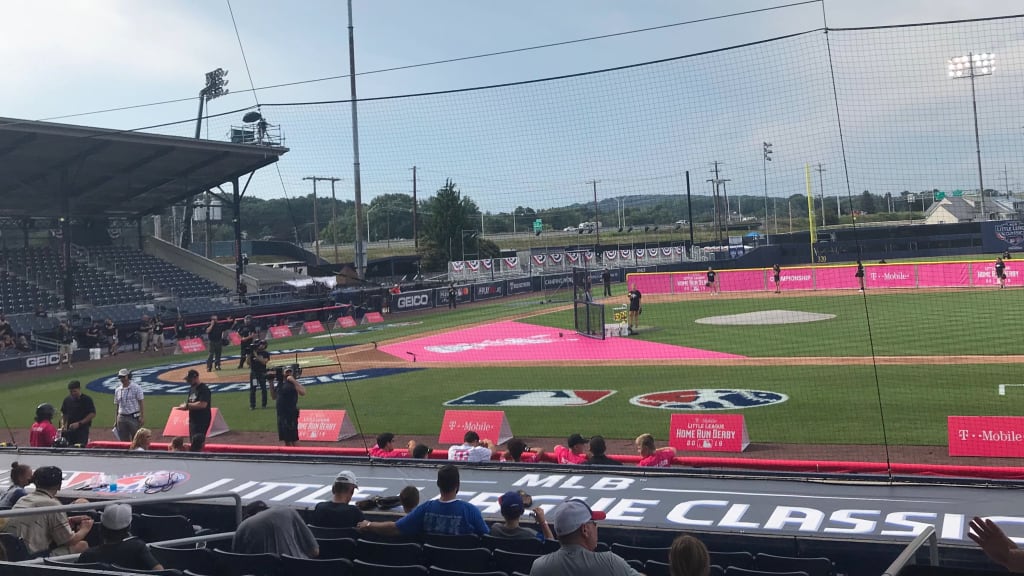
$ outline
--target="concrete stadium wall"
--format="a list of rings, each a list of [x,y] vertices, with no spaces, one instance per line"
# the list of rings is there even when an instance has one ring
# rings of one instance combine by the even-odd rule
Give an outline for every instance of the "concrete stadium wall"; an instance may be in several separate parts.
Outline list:
[[[234,292],[236,288],[235,281],[235,269],[227,267],[176,246],[168,242],[152,237],[146,237],[142,248],[145,253],[152,255],[216,283],[221,286]],[[257,279],[243,274],[243,282],[247,285],[249,292],[254,294],[258,292],[259,286]]]

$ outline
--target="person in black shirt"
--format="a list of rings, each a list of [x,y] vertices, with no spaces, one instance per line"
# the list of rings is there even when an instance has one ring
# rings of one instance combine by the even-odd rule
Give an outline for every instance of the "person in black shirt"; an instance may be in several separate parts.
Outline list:
[[[64,437],[70,446],[79,445],[83,447],[89,443],[89,433],[92,421],[97,414],[93,400],[87,395],[81,393],[81,384],[77,379],[68,383],[69,395],[64,400],[61,407],[61,427]]]
[[[188,337],[187,325],[183,317],[179,314],[176,320],[174,325],[175,333],[175,340],[179,341]]]
[[[448,309],[457,309],[457,292],[454,283],[450,283],[448,289]]]
[[[104,327],[102,331],[109,347],[108,354],[112,356],[118,354],[118,331],[112,319],[106,319]]]
[[[298,421],[299,411],[297,404],[299,396],[305,396],[306,391],[303,385],[296,380],[293,374],[293,368],[289,367],[282,370],[279,366],[276,378],[276,383],[271,389],[271,393],[276,402],[277,419],[279,438],[286,446],[296,446],[298,439]]]
[[[340,528],[353,528],[364,519],[363,511],[349,503],[357,487],[356,478],[351,471],[343,470],[336,477],[332,487],[332,497],[330,501],[319,502],[315,507],[308,524],[319,527]]]
[[[131,535],[129,531],[132,519],[132,509],[130,505],[118,503],[106,507],[101,514],[101,528],[103,544],[95,548],[89,548],[78,557],[77,563],[82,564],[99,562],[118,566],[129,569],[146,570],[162,570],[163,566],[154,558],[145,542]]]
[[[855,276],[858,280],[859,286],[859,291],[865,291],[865,283],[864,276],[865,276],[863,264],[860,260],[857,260],[857,268]]]
[[[638,321],[641,310],[641,303],[642,295],[639,289],[634,284],[631,289],[627,294],[629,302],[628,305],[628,334],[635,334],[634,328],[638,328]]]
[[[209,353],[207,361],[207,372],[211,372],[214,368],[221,370],[221,357],[223,350],[223,337],[225,328],[222,324],[218,323],[218,316],[212,315],[210,321],[205,330],[208,338]]]
[[[189,412],[190,451],[197,452],[201,451],[205,445],[207,432],[210,426],[212,418],[212,394],[210,389],[199,381],[199,372],[193,369],[187,373],[186,381],[190,387],[188,399],[176,409],[185,410]]]
[[[611,276],[609,271],[606,267],[602,272],[601,277],[603,284],[604,291],[603,295],[607,297],[612,295],[611,288]]]
[[[781,292],[781,266],[777,263],[772,266],[773,279],[775,286],[775,293],[777,294]]]
[[[139,349],[140,353],[144,353],[149,350],[153,331],[153,323],[151,318],[147,315],[143,315],[141,321],[139,329]]]
[[[165,328],[164,323],[158,314],[153,321],[153,329],[151,339],[152,348],[157,352],[161,352],[164,344],[164,330]]]
[[[260,388],[262,397],[262,408],[267,408],[267,366],[270,356],[267,350],[267,341],[258,339],[255,343],[255,350],[251,351],[250,366],[250,409],[255,411],[256,403],[256,390],[257,386]]]
[[[999,283],[1000,288],[1005,288],[1005,281],[1006,277],[1005,272],[1005,264],[1001,257],[997,257],[995,264],[995,273]]]
[[[622,463],[606,456],[607,449],[605,440],[602,436],[596,435],[590,438],[589,449],[591,454],[586,461],[587,464],[604,465],[621,465]]]
[[[99,346],[101,336],[99,321],[94,321],[92,325],[87,329],[85,334],[86,344],[87,348],[94,348]]]
[[[709,266],[706,276],[706,286],[712,294],[717,294],[719,290],[717,280],[717,273],[713,269],[713,267]]]
[[[255,328],[252,324],[252,317],[247,315],[241,325],[236,329],[241,340],[240,362],[237,368],[241,370],[252,352],[256,334]]]
[[[67,320],[61,320],[57,332],[57,338],[59,346],[59,361],[57,367],[59,371],[61,364],[66,363],[69,369],[73,367],[71,362],[72,358],[72,345],[74,342],[74,331],[69,325]]]

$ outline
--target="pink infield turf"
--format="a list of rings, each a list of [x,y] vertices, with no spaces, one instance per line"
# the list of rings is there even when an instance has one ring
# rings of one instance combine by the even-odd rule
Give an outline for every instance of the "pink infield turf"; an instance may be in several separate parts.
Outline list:
[[[628,360],[640,358],[659,359],[714,359],[745,358],[741,356],[707,350],[651,342],[627,337],[613,337],[603,341],[579,336],[575,332],[511,321],[506,321],[383,346],[379,349],[391,355],[411,362],[414,354],[417,362],[474,362]]]

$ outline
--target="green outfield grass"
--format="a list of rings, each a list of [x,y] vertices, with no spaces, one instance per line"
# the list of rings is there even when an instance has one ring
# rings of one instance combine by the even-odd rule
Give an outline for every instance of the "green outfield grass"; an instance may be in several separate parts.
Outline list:
[[[1012,388],[1006,397],[997,395],[998,384],[1024,383],[1017,364],[959,366],[877,366],[861,365],[704,367],[698,366],[608,366],[430,369],[361,381],[311,386],[302,408],[353,408],[361,431],[373,434],[387,430],[402,434],[434,435],[438,430],[446,401],[481,389],[610,389],[618,393],[593,406],[573,408],[505,407],[514,433],[525,436],[562,437],[573,431],[626,439],[647,431],[664,441],[671,412],[634,406],[628,400],[642,393],[699,388],[763,389],[789,395],[787,403],[743,410],[753,442],[882,444],[882,417],[886,424],[884,437],[892,444],[945,445],[947,415],[1014,415],[1024,388]],[[1019,354],[1024,347],[1013,334],[1024,317],[1019,290],[977,290],[942,293],[851,294],[847,296],[737,299],[724,297],[645,305],[641,323],[658,328],[635,338],[759,357],[788,356],[870,356],[873,348],[878,355]],[[571,329],[571,314],[526,298],[417,315],[390,317],[388,324],[405,324],[333,339],[339,345],[381,342],[429,331],[446,330],[532,311],[541,314],[525,321]],[[38,370],[30,383],[0,386],[0,404],[13,427],[28,427],[36,405],[45,401],[59,405],[70,377],[86,382],[111,375],[111,369],[97,371],[84,362],[71,371]],[[817,323],[781,326],[708,326],[693,323],[700,317],[779,309],[836,314],[836,319]],[[269,431],[276,429],[273,410],[249,411],[247,392],[218,393],[214,399],[232,430]],[[181,402],[181,396],[147,395],[148,424],[159,430],[172,406]],[[201,354],[156,358],[125,353],[117,367],[137,368],[206,358]],[[96,439],[112,423],[111,396],[90,391],[99,406]],[[331,345],[331,338],[302,337],[270,342],[275,350]],[[334,356],[328,351],[307,360],[313,364],[328,364]]]

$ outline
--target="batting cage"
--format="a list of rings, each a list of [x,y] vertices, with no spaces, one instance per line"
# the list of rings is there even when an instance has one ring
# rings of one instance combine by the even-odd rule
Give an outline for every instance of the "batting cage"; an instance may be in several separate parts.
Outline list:
[[[603,304],[582,300],[574,300],[573,306],[575,331],[580,335],[603,340],[605,337],[605,307]]]

